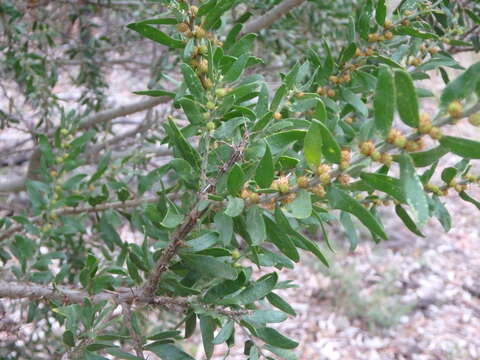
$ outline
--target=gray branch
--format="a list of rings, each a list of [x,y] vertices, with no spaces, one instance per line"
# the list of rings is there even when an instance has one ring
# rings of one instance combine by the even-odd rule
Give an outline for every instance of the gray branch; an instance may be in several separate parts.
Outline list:
[[[268,27],[272,24],[278,20],[284,15],[294,8],[302,4],[306,0],[285,0],[271,9],[261,16],[253,19],[247,22],[241,31],[241,35],[249,33],[255,33],[263,29]]]

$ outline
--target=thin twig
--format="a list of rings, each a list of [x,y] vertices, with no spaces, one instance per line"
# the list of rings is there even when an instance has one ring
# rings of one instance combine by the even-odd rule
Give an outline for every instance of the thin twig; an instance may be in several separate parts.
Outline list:
[[[136,354],[139,359],[145,360],[144,354],[143,353],[143,349],[141,337],[139,335],[135,330],[133,327],[132,322],[131,309],[129,304],[124,303],[123,305],[122,303],[122,311],[124,319],[125,324],[134,343],[134,346]]]
[[[306,0],[285,0],[271,9],[261,16],[253,19],[247,22],[241,31],[241,35],[249,33],[255,33],[269,26],[278,20],[284,15],[294,8],[302,4]]]

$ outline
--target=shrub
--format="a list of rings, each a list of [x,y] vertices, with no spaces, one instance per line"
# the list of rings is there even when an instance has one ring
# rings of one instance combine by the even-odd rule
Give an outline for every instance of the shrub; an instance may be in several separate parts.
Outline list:
[[[388,240],[378,208],[392,205],[407,228],[419,237],[429,217],[437,217],[447,232],[452,221],[440,198],[450,191],[478,207],[480,203],[468,194],[468,187],[478,183],[478,176],[470,171],[472,162],[480,159],[480,141],[452,136],[444,126],[479,117],[480,62],[464,70],[450,54],[472,48],[478,51],[478,5],[444,1],[430,3],[407,1],[388,12],[384,0],[341,3],[356,9],[353,16],[334,5],[328,7],[299,0],[270,1],[264,15],[252,16],[248,9],[265,6],[265,2],[232,0],[199,2],[174,0],[139,8],[132,2],[93,4],[82,2],[69,15],[73,25],[79,20],[81,45],[68,48],[68,53],[81,59],[76,83],[81,91],[78,108],[70,110],[52,90],[57,81],[57,63],[48,49],[57,49],[61,36],[48,16],[59,5],[29,1],[27,9],[7,1],[0,5],[5,37],[2,71],[13,80],[35,113],[35,127],[28,128],[34,142],[26,181],[1,188],[5,190],[27,190],[29,206],[4,217],[0,222],[1,256],[7,276],[0,286],[0,297],[13,299],[12,308],[22,308],[21,321],[32,324],[31,342],[8,345],[17,358],[43,358],[66,353],[70,359],[145,359],[147,350],[164,359],[192,359],[180,344],[197,331],[201,333],[205,355],[210,359],[217,344],[235,345],[235,331],[242,328],[250,335],[244,346],[248,359],[268,358],[267,352],[292,360],[297,342],[276,331],[271,325],[295,315],[295,310],[275,291],[290,284],[278,280],[282,268],[293,268],[303,251],[312,252],[325,267],[329,265],[316,241],[303,235],[306,228],[325,228],[338,216],[354,248],[356,244],[354,216],[366,227],[375,242]],[[126,106],[103,111],[107,82],[100,63],[112,61],[100,50],[111,43],[140,55],[139,36],[151,41],[141,43],[167,50],[154,65],[149,88],[135,93],[151,98]],[[138,128],[109,138],[110,121],[163,104],[171,104],[164,117],[157,117],[150,111]],[[416,87],[415,81],[427,79],[431,70],[439,70],[445,83],[435,114],[422,112],[420,98],[436,98],[430,90]],[[97,8],[124,18],[135,14],[137,21],[101,37],[95,37]],[[295,57],[278,78],[272,71],[262,77],[262,49],[274,47],[278,51]],[[317,23],[330,18],[330,38],[288,30],[287,26]],[[440,159],[451,152],[462,160],[441,171],[441,182],[431,182]],[[117,153],[103,151],[136,135],[135,151]],[[169,145],[160,164],[142,153],[152,150],[150,144]],[[16,127],[20,119],[11,112],[2,112],[2,127]],[[121,229],[129,226],[140,241],[127,241]],[[298,12],[272,26],[277,19],[299,5]],[[444,67],[463,70],[451,81]],[[272,268],[270,272],[257,279],[255,268]],[[133,12],[110,10],[109,6],[125,6]],[[281,80],[273,88],[265,77]]]

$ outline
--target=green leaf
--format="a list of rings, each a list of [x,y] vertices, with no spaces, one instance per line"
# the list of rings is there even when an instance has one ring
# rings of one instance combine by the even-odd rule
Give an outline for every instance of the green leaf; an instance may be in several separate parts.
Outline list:
[[[332,186],[328,189],[327,194],[330,206],[333,208],[348,212],[355,216],[375,235],[385,240],[388,238],[383,228],[376,218],[361,204],[347,193],[344,191]]]
[[[393,123],[395,107],[395,84],[393,75],[389,67],[380,64],[380,66],[378,74],[374,100],[373,102],[374,110],[375,126],[384,137],[387,136]]]
[[[139,360],[139,358],[133,355],[120,350],[116,348],[112,348],[104,350],[107,352],[107,353],[115,357],[115,359],[134,360]]]
[[[279,323],[284,321],[289,317],[283,312],[272,310],[255,310],[252,314],[243,316],[242,319],[250,323],[255,324],[255,326],[264,326],[268,323]]]
[[[283,98],[286,94],[287,90],[285,85],[281,85],[277,90],[274,95],[270,106],[270,111],[274,112],[277,111],[278,108]]]
[[[246,220],[246,224],[247,228],[246,229],[252,240],[252,245],[260,245],[266,238],[266,232],[265,223],[262,215],[263,213],[262,209],[256,205],[250,207],[247,211]]]
[[[443,136],[440,140],[440,144],[446,148],[451,152],[457,155],[467,158],[476,159],[480,159],[480,142],[468,139],[450,136]]]
[[[249,53],[245,53],[239,57],[230,67],[229,69],[224,76],[223,81],[228,83],[229,82],[234,82],[240,77],[244,70],[246,66],[247,62],[249,58]]]
[[[274,214],[275,220],[282,230],[286,231],[292,238],[297,246],[303,249],[307,250],[311,252],[327,267],[329,267],[327,260],[321,251],[316,243],[305,237],[300,233],[293,229],[283,212],[279,207],[276,207]]]
[[[255,180],[261,188],[269,188],[274,178],[274,165],[271,153],[270,148],[267,143],[264,154],[257,167],[255,175]]]
[[[449,82],[443,91],[440,99],[441,101],[441,105],[444,107],[448,106],[449,103],[455,100],[465,98],[474,92],[480,80],[480,61],[471,66],[464,72],[454,80]]]
[[[432,196],[430,204],[433,210],[433,214],[439,221],[445,231],[448,232],[451,228],[451,221],[452,223],[451,217],[448,211],[444,205],[436,195]]]
[[[204,23],[204,28],[207,30],[211,28],[218,23],[222,15],[228,10],[232,7],[235,2],[234,0],[224,0],[217,3],[211,7],[209,6],[203,9],[201,14],[206,15]],[[206,5],[208,4],[204,4],[201,8]],[[196,14],[200,17],[201,15]]]
[[[167,131],[169,136],[169,140],[175,147],[182,158],[190,163],[194,169],[199,169],[201,164],[200,156],[196,150],[192,146],[185,138],[172,119],[169,119]]]
[[[340,215],[340,221],[345,230],[348,239],[350,244],[350,251],[354,251],[356,249],[358,242],[358,236],[356,228],[353,222],[349,213],[342,211]]]
[[[387,6],[386,8],[385,0],[378,0],[376,10],[375,16],[377,24],[381,26],[383,26],[384,25],[387,11]]]
[[[435,34],[418,30],[412,27],[406,26],[398,26],[392,30],[394,34],[399,35],[407,35],[418,38],[423,39],[438,39],[438,36]]]
[[[341,91],[341,95],[344,100],[349,104],[357,111],[365,117],[369,116],[368,115],[368,109],[364,102],[363,102],[359,96],[348,89],[342,86]]]
[[[277,283],[278,279],[278,275],[274,272],[262,277],[256,282],[246,288],[239,294],[235,298],[237,304],[244,305],[250,304],[263,298],[271,292],[275,287]]]
[[[454,178],[457,175],[458,171],[456,168],[452,167],[448,167],[444,169],[441,174],[441,178],[445,183],[449,184]]]
[[[410,156],[414,163],[415,167],[425,167],[431,165],[437,161],[447,153],[448,153],[448,149],[442,146],[438,146],[427,151],[411,153]]]
[[[62,338],[64,343],[68,346],[70,347],[74,347],[75,345],[74,335],[73,335],[72,331],[68,330],[66,330],[63,334]]]
[[[215,345],[221,344],[227,341],[232,335],[234,331],[234,324],[235,324],[233,320],[229,320],[222,328],[212,342]]]
[[[183,111],[184,111],[187,118],[191,124],[200,124],[204,123],[204,119],[200,110],[199,106],[192,100],[188,98],[185,97],[181,99],[177,102],[182,106]]]
[[[244,205],[244,200],[240,198],[230,197],[230,195],[227,204],[227,206],[224,213],[229,216],[231,217],[235,217],[240,215],[243,211],[245,204]]]
[[[180,335],[181,333],[180,331],[174,330],[170,330],[166,331],[163,331],[155,334],[148,337],[149,340],[161,340],[169,338],[173,338]]]
[[[298,342],[295,341],[283,335],[276,330],[272,328],[266,327],[256,328],[256,333],[258,337],[267,343],[273,346],[284,349],[292,349],[298,347]]]
[[[408,154],[403,154],[399,156],[400,172],[400,183],[407,203],[411,208],[414,215],[415,221],[421,225],[423,225],[427,219],[429,215],[428,202],[421,182],[416,173],[412,160]]]
[[[268,217],[264,216],[267,232],[268,238],[281,252],[292,260],[298,262],[299,258],[299,254],[298,254],[297,250],[292,242],[286,234],[278,228],[278,226]]]
[[[244,54],[249,53],[251,50],[255,39],[256,39],[257,35],[255,34],[248,34],[244,36],[233,45],[229,51],[230,55],[237,58]]]
[[[214,339],[215,321],[211,316],[205,315],[199,315],[200,322],[200,326],[202,338],[203,345],[206,357],[209,359],[213,356],[214,347],[213,341]]]
[[[156,42],[167,46],[173,48],[183,48],[185,45],[183,41],[172,38],[163,32],[155,28],[144,23],[131,23],[126,27],[137,32],[141,35]]]
[[[230,244],[233,234],[233,222],[232,218],[226,215],[222,212],[218,212],[215,214],[214,221],[215,227],[219,234],[219,240],[226,246]]]
[[[322,132],[321,123],[314,120],[312,122],[304,140],[304,156],[307,164],[313,168],[317,167],[320,163],[322,154]]]
[[[163,360],[196,360],[186,353],[179,349],[173,345],[169,344],[153,344],[152,346],[146,345],[145,349],[154,353],[158,356]]]
[[[223,262],[211,256],[191,254],[186,254],[181,256],[182,259],[187,266],[193,270],[207,277],[230,279],[231,280],[235,279],[237,276],[236,272],[231,265]]]
[[[244,183],[245,175],[242,169],[238,164],[234,164],[231,169],[228,175],[227,182],[227,186],[229,193],[233,196],[237,196],[240,191],[242,188]]]
[[[215,7],[217,4],[217,0],[209,0],[201,5],[199,9],[198,8],[197,16],[202,16],[206,15],[212,11]]]
[[[465,201],[472,203],[474,205],[480,210],[480,202],[473,198],[468,194],[464,191],[463,191],[459,193],[460,197]]]
[[[281,359],[286,360],[298,360],[298,358],[294,352],[290,350],[277,348],[267,344],[263,348],[271,352],[277,356]]]
[[[419,106],[416,91],[411,76],[403,70],[395,70],[396,103],[398,112],[401,119],[405,124],[411,127],[418,127],[419,121]]]
[[[114,248],[113,245],[115,244],[120,247],[123,247],[123,243],[120,237],[113,226],[109,223],[108,219],[106,216],[102,216],[99,223],[99,228],[101,237],[107,245],[112,252]]]
[[[197,100],[203,102],[205,98],[205,93],[203,87],[199,78],[193,69],[187,64],[183,63],[181,66],[181,71],[183,75],[185,83],[193,97]]]
[[[330,131],[324,124],[320,122],[319,125],[321,130],[322,136],[322,152],[327,161],[334,163],[341,163],[341,149],[339,145]]]
[[[142,24],[148,24],[167,25],[174,25],[178,23],[177,19],[173,18],[154,18],[152,19],[148,19],[137,22],[137,23]]]
[[[178,211],[178,210],[174,204],[169,200],[168,201],[168,206],[167,211],[165,215],[160,224],[165,227],[169,229],[172,229],[176,227],[182,222],[184,217]]]
[[[293,217],[300,219],[305,219],[311,216],[312,212],[312,206],[311,197],[309,192],[303,189],[296,193],[296,197],[293,202],[289,203],[287,206],[287,210],[291,213]]]
[[[415,223],[411,218],[405,209],[400,205],[396,205],[395,208],[396,213],[400,218],[407,228],[413,233],[421,237],[425,237],[424,236]]]
[[[369,185],[375,189],[383,192],[391,196],[402,203],[406,201],[401,187],[400,181],[397,179],[386,175],[374,173],[368,173],[362,172],[360,175],[361,179],[365,181]]]
[[[293,316],[297,316],[295,310],[291,307],[289,303],[284,300],[278,295],[272,292],[267,295],[267,299],[271,305],[279,309],[284,312]]]
[[[160,97],[164,96],[172,98],[172,99],[175,98],[175,93],[169,91],[158,89],[160,90],[150,90],[136,91],[132,92],[137,95],[145,95],[155,97]]]

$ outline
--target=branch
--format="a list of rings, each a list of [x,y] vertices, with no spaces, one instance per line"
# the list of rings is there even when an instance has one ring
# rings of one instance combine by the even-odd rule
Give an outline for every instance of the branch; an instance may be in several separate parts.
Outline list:
[[[152,197],[142,198],[133,200],[121,201],[106,203],[94,206],[69,207],[59,208],[53,211],[52,214],[58,216],[85,213],[99,212],[104,211],[111,209],[119,209],[135,207],[147,203],[153,203],[157,201],[160,197],[154,196]],[[0,234],[0,241],[4,240],[14,234],[23,230],[24,226],[20,224],[12,226],[8,229]],[[42,215],[40,215],[29,219],[30,224],[38,224],[43,222],[44,218]]]
[[[84,130],[93,126],[124,116],[150,109],[160,104],[169,102],[172,99],[169,97],[153,97],[153,98],[127,105],[123,105],[113,109],[102,111],[87,117],[80,123],[79,129]],[[8,193],[21,191],[25,189],[25,183],[27,176],[23,177],[19,177],[12,180],[4,181],[0,182],[0,193],[3,192]],[[55,130],[52,130],[46,135],[50,137],[55,134]],[[34,153],[38,148],[34,149]]]
[[[31,283],[21,283],[0,281],[0,298],[40,300],[47,300],[59,302],[66,305],[71,304],[83,304],[87,298],[92,304],[97,304],[104,301],[112,301],[118,304],[133,303],[141,305],[153,305],[167,308],[169,310],[180,312],[185,312],[191,307],[192,302],[185,298],[177,298],[165,296],[146,297],[142,295],[143,291],[140,287],[130,288],[120,288],[115,291],[110,291],[106,290],[94,295],[90,295],[86,291],[60,286],[53,287]],[[219,314],[231,317],[235,317],[250,314],[250,310],[230,310],[220,307],[210,308],[206,307],[204,308],[213,310]]]
[[[172,235],[170,241],[162,253],[156,264],[152,273],[143,287],[143,291],[142,296],[151,297],[154,295],[160,281],[162,274],[168,270],[170,262],[177,252],[178,248],[182,246],[184,241],[202,216],[207,212],[210,207],[208,204],[202,211],[198,210],[199,203],[196,203],[184,221],[176,230]],[[224,174],[238,161],[242,158],[246,143],[246,138],[245,136],[237,149],[234,149],[228,161],[220,168],[216,178],[218,179]],[[215,185],[209,185],[200,192],[199,197],[201,199],[207,194],[215,190]]]
[[[155,97],[132,104],[119,106],[118,108],[111,109],[99,112],[84,119],[80,124],[79,129],[86,129],[104,122],[106,122],[119,117],[126,116],[131,114],[149,109],[160,104],[169,102],[172,98],[164,96],[165,97]]]
[[[132,339],[133,339],[135,351],[138,358],[142,360],[146,360],[143,353],[143,349],[142,342],[140,337],[133,327],[132,322],[130,305],[126,304],[122,304],[122,311],[125,323],[126,326]]]
[[[275,22],[284,15],[286,14],[292,9],[302,4],[306,0],[285,0],[271,9],[261,16],[257,18],[251,20],[246,23],[242,30],[240,36],[248,33],[254,33],[259,31],[269,26]]]

